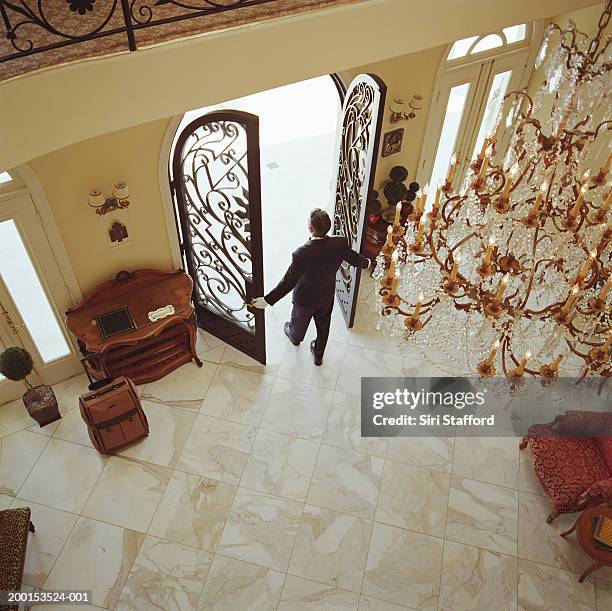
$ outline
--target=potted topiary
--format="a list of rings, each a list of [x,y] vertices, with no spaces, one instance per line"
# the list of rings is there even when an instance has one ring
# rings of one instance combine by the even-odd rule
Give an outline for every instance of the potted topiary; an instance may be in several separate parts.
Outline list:
[[[366,213],[368,216],[368,220],[370,224],[374,224],[379,220],[382,209],[382,205],[378,198],[379,196],[379,192],[374,190],[371,193],[367,201],[366,206]]]
[[[23,396],[23,402],[30,416],[42,427],[61,418],[56,397],[51,387],[47,385],[32,386],[27,377],[33,371],[33,362],[30,353],[21,347],[10,347],[0,354],[0,373],[11,381],[24,381],[29,388]]]

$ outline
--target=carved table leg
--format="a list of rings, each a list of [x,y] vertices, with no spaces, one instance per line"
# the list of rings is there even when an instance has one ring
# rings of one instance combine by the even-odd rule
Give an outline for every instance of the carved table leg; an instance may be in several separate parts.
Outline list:
[[[583,572],[579,579],[579,582],[583,582],[589,575],[600,568],[604,567],[606,565],[602,564],[604,563],[596,562],[588,568]]]

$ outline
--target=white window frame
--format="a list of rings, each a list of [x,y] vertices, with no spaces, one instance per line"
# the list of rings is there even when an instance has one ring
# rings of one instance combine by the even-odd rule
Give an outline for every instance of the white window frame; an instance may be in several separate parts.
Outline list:
[[[455,147],[458,163],[454,181],[455,188],[460,185],[471,158],[472,151],[477,138],[491,84],[495,74],[512,69],[513,73],[507,91],[522,89],[526,86],[532,71],[533,63],[543,35],[543,22],[526,23],[527,29],[525,39],[471,55],[469,53],[462,57],[449,60],[447,58],[455,41],[447,46],[438,70],[426,126],[426,133],[417,169],[417,181],[422,187],[428,182],[432,172],[451,88],[466,82],[471,82],[470,89]],[[504,128],[499,134],[498,151],[505,151],[510,132]],[[505,40],[501,27],[496,31],[482,33],[471,45],[470,50],[483,38],[491,34],[498,34]],[[505,113],[509,110],[510,105],[506,104]],[[430,185],[430,190],[435,190],[435,185]],[[502,127],[505,120],[505,115],[502,119]]]

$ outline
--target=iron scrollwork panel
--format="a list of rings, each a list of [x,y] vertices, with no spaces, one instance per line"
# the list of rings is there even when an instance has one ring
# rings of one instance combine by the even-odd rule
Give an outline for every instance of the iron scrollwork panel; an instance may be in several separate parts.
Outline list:
[[[375,174],[386,91],[386,85],[377,76],[364,74],[355,78],[348,89],[343,108],[342,129],[339,147],[334,214],[334,234],[344,235],[353,249],[360,252],[364,235],[365,210],[368,194],[372,188]],[[352,327],[360,275],[360,270],[343,263],[337,275],[336,291],[348,327]]]
[[[225,340],[253,356],[260,357],[259,349],[263,335],[263,317],[245,305],[257,290],[263,290],[258,153],[257,130],[257,117],[233,111],[208,114],[187,126],[177,141],[173,170],[174,178],[179,184],[179,207],[187,266],[194,281],[194,303],[201,319],[206,321],[204,326]]]

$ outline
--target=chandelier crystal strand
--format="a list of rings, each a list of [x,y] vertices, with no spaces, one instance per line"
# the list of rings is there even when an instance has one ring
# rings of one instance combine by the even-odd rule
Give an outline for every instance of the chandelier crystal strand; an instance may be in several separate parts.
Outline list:
[[[548,25],[535,67],[543,67],[545,79],[532,100],[525,90],[508,93],[499,115],[509,106],[512,135],[502,162],[497,146],[497,131],[487,137],[480,152],[472,163],[459,192],[453,191],[454,162],[445,183],[439,186],[432,209],[425,212],[426,194],[419,193],[403,226],[397,218],[376,263],[377,305],[380,316],[377,327],[425,354],[440,353],[465,367],[475,367],[480,376],[504,375],[516,384],[527,374],[550,381],[563,374],[611,376],[612,331],[610,317],[612,298],[612,226],[610,222],[612,195],[612,152],[601,167],[590,167],[596,151],[609,150],[612,121],[597,116],[602,108],[608,109],[612,86],[610,37],[602,35],[612,13],[612,0],[608,0],[595,37],[591,40],[570,21],[565,30],[555,24]],[[537,118],[544,97],[554,95],[554,105],[547,122]]]

